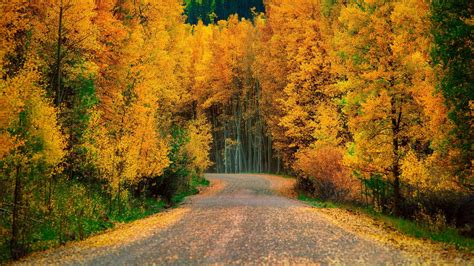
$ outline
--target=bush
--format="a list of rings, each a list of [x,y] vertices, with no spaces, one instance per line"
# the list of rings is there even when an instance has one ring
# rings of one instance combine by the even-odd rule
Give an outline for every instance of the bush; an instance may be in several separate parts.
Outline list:
[[[311,196],[326,200],[345,201],[351,199],[357,194],[357,190],[359,186],[357,181],[351,177],[350,173],[347,168],[343,165],[343,151],[339,148],[331,146],[324,146],[317,148],[309,148],[301,150],[296,154],[296,161],[293,166],[298,175],[298,187],[302,190],[309,192]]]

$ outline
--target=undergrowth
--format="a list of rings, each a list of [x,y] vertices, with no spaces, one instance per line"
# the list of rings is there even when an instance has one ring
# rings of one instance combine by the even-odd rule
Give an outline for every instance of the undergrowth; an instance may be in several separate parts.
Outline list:
[[[406,235],[421,239],[426,239],[455,246],[459,250],[474,254],[474,239],[462,236],[458,232],[455,228],[448,227],[436,230],[429,229],[429,225],[418,223],[414,221],[391,215],[384,214],[376,211],[373,208],[329,201],[325,201],[318,199],[305,196],[307,195],[299,194],[298,200],[303,201],[314,207],[321,208],[339,208],[358,212],[369,216],[377,220],[381,221],[388,226],[393,228]]]

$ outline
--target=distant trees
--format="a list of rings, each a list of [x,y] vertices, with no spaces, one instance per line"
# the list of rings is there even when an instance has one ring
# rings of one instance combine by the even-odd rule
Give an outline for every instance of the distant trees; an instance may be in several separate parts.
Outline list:
[[[190,41],[193,45],[192,62],[193,89],[194,93],[193,98],[196,108],[196,112],[205,114],[209,119],[212,125],[213,142],[211,154],[214,163],[213,170],[217,172],[258,172],[278,170],[278,161],[273,155],[273,149],[263,116],[260,110],[261,106],[260,100],[261,94],[259,81],[253,76],[253,68],[255,53],[253,46],[257,37],[257,31],[250,21],[245,20],[239,21],[238,16],[232,16],[226,21],[221,21],[216,25],[205,26],[200,23],[193,27],[193,35]]]
[[[264,4],[262,0],[186,0],[185,3],[186,6],[185,11],[187,18],[187,22],[191,24],[197,24],[200,19],[205,24],[215,23],[220,20],[225,20],[232,15],[236,14],[240,17],[250,19],[254,17],[254,12],[259,13],[264,11]]]

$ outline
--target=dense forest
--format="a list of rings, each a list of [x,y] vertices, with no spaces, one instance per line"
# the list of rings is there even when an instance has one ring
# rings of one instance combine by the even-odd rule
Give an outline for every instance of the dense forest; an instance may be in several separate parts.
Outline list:
[[[474,201],[472,112],[474,96],[472,62],[473,3],[469,1],[405,0],[380,1],[366,0],[266,0],[265,13],[261,1],[188,0],[185,4],[177,0],[83,0],[13,0],[0,3],[0,187],[0,252],[2,258],[19,258],[27,253],[82,238],[120,222],[138,218],[173,204],[179,198],[195,191],[205,171],[224,172],[285,172],[298,176],[298,189],[317,198],[368,205],[377,211],[409,218],[436,228],[452,227],[469,236],[473,237]]]
[[[185,14],[187,18],[187,22],[191,24],[197,24],[199,20],[205,24],[214,23],[220,20],[225,20],[230,16],[236,14],[241,18],[252,19],[254,15],[259,13],[264,12],[264,7],[263,0],[185,0]]]

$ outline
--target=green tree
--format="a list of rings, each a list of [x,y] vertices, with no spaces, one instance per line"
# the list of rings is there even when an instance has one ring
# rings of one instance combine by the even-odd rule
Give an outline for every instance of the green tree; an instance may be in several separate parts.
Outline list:
[[[472,177],[472,164],[474,140],[474,132],[472,129],[472,111],[474,107],[474,84],[472,63],[473,61],[473,52],[472,48],[474,23],[472,19],[474,6],[473,2],[468,0],[449,1],[435,0],[431,2],[434,43],[434,47],[432,52],[432,56],[434,63],[439,65],[442,71],[440,87],[450,112],[448,117],[454,122],[455,126],[453,133],[455,140],[452,144],[460,150],[460,154],[454,163],[457,167],[457,173],[462,184],[474,191],[474,180]]]

